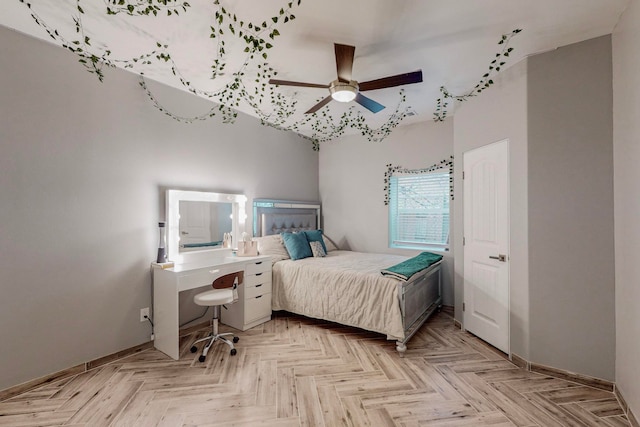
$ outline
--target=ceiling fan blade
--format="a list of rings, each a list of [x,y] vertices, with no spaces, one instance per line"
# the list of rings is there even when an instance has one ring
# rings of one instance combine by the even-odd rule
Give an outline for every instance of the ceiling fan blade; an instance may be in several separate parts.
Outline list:
[[[305,112],[305,114],[310,114],[314,113],[332,100],[332,96],[328,96]]]
[[[352,72],[354,55],[355,51],[355,47],[353,46],[338,44],[334,44],[338,80],[342,82],[347,83],[352,80]]]
[[[356,96],[355,101],[372,112],[376,113],[384,109],[386,107],[377,102],[359,93]]]
[[[392,87],[409,84],[418,83],[423,81],[422,72],[421,70],[418,71],[396,75],[370,81],[359,83],[359,90],[362,91],[374,90],[379,89]]]
[[[298,82],[282,80],[274,79],[270,79],[269,82],[270,84],[286,86],[308,87],[317,88],[329,88],[329,85],[325,84],[306,83],[302,82]]]

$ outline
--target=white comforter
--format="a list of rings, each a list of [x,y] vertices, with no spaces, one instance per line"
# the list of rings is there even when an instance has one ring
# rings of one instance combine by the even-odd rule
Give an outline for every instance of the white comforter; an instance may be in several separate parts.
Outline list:
[[[314,318],[318,318],[385,334],[391,339],[404,339],[404,334],[398,292],[400,283],[397,279],[382,276],[380,271],[407,259],[407,257],[394,255],[363,253],[348,251],[331,251],[326,257],[301,259],[296,261],[288,260],[276,262],[273,267],[273,280],[272,309],[277,310],[284,310]]]

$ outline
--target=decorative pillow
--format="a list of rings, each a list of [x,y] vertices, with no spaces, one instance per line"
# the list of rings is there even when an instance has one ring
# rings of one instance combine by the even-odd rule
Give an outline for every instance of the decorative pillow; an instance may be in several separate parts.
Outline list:
[[[286,232],[281,234],[284,244],[289,255],[292,260],[296,260],[306,258],[314,256],[313,255],[305,234],[303,233],[292,233]]]
[[[323,235],[322,237],[325,245],[326,251],[327,253],[333,251],[338,250],[338,249],[334,243],[326,236]]]
[[[290,258],[289,254],[286,249],[282,238],[279,234],[275,234],[277,235],[272,235],[255,238],[257,242],[258,252],[261,255],[270,255],[273,263],[280,261],[285,260]]]
[[[327,249],[323,240],[323,236],[322,231],[321,229],[317,230],[307,230],[303,231],[303,232],[306,237],[306,238],[309,243],[314,242],[320,242],[325,253],[327,252]]]
[[[321,242],[317,241],[311,241],[313,242],[309,242],[310,247],[313,255],[313,257],[324,257],[327,255],[326,252],[323,247]]]

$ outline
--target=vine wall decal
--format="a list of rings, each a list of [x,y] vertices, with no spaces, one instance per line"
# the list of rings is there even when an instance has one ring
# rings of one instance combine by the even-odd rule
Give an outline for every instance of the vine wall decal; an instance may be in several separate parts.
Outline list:
[[[451,155],[449,159],[444,159],[437,163],[428,167],[419,169],[407,169],[400,166],[390,164],[386,164],[387,170],[384,175],[384,191],[385,195],[384,204],[387,205],[390,203],[390,184],[392,176],[398,174],[422,174],[435,171],[440,169],[449,168],[449,191],[451,199],[454,199],[453,175],[454,171],[454,157]]]
[[[522,31],[522,29],[515,29],[509,33],[502,35],[498,45],[503,45],[502,50],[496,54],[494,59],[489,63],[488,72],[483,75],[478,84],[470,91],[462,95],[456,95],[452,94],[443,86],[439,87],[443,97],[438,98],[436,102],[436,108],[434,114],[434,121],[439,122],[444,121],[447,116],[447,110],[450,100],[454,101],[463,102],[472,97],[477,96],[492,85],[494,84],[492,77],[500,71],[506,64],[506,58],[513,52],[514,48],[509,46],[511,39]]]

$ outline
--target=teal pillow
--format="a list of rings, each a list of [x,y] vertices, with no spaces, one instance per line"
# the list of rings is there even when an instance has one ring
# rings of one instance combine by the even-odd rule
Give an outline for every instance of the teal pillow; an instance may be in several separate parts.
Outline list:
[[[296,260],[311,257],[313,256],[309,243],[305,234],[303,233],[294,233],[284,232],[286,233],[281,233],[285,246],[289,255],[292,260]]]
[[[322,248],[323,248],[325,253],[327,253],[327,249],[324,242],[323,237],[323,233],[321,229],[317,229],[319,230],[307,230],[303,231],[304,235],[305,235],[308,242],[312,242],[316,241],[321,243]]]

